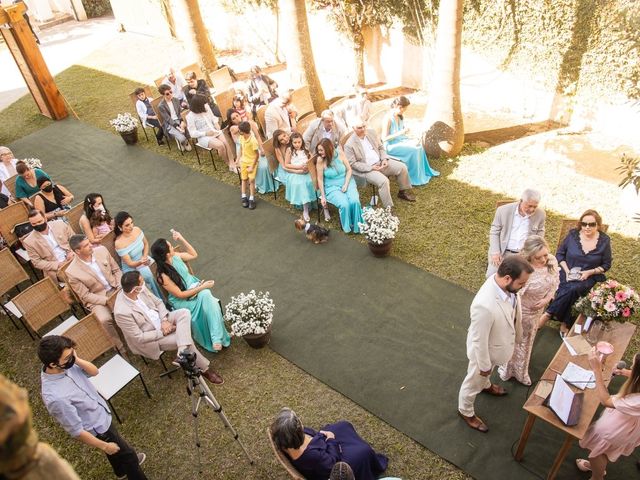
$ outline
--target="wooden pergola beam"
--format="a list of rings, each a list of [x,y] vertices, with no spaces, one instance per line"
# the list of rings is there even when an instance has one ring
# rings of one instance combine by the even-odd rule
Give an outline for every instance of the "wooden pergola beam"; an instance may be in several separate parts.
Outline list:
[[[11,6],[0,7],[0,31],[22,75],[33,98],[42,114],[55,120],[66,118],[68,114],[64,101],[46,64],[32,32],[24,17],[26,7],[22,2]]]

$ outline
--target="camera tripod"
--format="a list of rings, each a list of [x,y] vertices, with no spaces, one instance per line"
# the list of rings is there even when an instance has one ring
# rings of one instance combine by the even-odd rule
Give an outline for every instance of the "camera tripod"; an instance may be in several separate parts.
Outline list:
[[[198,412],[203,399],[205,405],[209,406],[217,413],[225,427],[229,429],[233,437],[238,443],[252,466],[254,462],[252,458],[244,445],[241,441],[238,434],[224,413],[222,407],[216,400],[209,387],[202,378],[200,369],[194,366],[192,368],[186,369],[183,367],[188,382],[187,387],[187,394],[191,397],[192,403],[192,414],[194,421],[195,443],[196,442],[199,473],[202,473],[200,453],[200,446],[198,416]]]

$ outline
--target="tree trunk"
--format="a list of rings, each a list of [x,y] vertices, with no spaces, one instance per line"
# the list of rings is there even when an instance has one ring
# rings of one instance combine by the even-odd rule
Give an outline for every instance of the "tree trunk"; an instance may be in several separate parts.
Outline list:
[[[353,45],[355,61],[355,80],[357,85],[365,85],[364,58],[364,38],[361,32],[356,32],[353,37]]]
[[[286,60],[290,79],[295,87],[309,85],[314,108],[318,114],[327,107],[324,93],[316,69],[310,39],[305,2],[304,0],[279,0],[280,11],[282,15],[281,24]]]
[[[203,21],[199,6],[198,0],[173,0],[173,2],[178,8],[180,12],[174,10],[174,20],[179,20],[181,18],[183,23],[182,28],[177,29],[186,42],[190,43],[198,58],[198,62],[207,73],[215,71],[219,68],[215,53],[214,47],[209,37],[208,31]]]
[[[424,130],[422,140],[423,146],[428,156],[435,158],[456,156],[460,151],[464,141],[463,119],[461,110],[460,87],[461,40],[462,28],[463,0],[440,0],[433,70],[429,99],[423,123]]]

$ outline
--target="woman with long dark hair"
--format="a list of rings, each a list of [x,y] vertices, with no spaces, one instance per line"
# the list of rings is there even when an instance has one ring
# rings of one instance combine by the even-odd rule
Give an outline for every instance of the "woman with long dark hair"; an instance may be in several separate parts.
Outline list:
[[[106,234],[102,234],[94,235],[91,223],[91,218],[98,212],[103,212],[110,216],[109,212],[100,193],[90,193],[85,196],[83,203],[84,214],[80,218],[79,223],[81,230],[93,245],[99,245],[101,240]]]
[[[210,289],[215,285],[213,280],[202,281],[190,272],[185,262],[195,259],[198,255],[196,251],[184,238],[179,232],[173,231],[173,240],[180,242],[184,251],[177,252],[169,241],[161,238],[155,241],[151,247],[151,254],[157,265],[157,281],[167,291],[169,303],[175,308],[187,308],[191,313],[192,338],[201,346],[211,352],[217,352],[230,345],[230,336],[225,327],[224,320],[218,299],[213,296]]]

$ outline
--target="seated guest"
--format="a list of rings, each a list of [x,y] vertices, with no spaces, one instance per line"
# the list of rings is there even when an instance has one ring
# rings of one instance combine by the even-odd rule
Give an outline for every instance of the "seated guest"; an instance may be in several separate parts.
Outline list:
[[[293,466],[308,480],[327,480],[336,462],[345,461],[351,468],[357,480],[375,480],[387,469],[388,459],[385,455],[375,452],[371,446],[358,435],[354,428],[349,422],[345,421],[327,425],[319,431],[304,427],[299,417],[290,408],[283,408],[271,425],[270,432],[275,445],[289,457]]]
[[[296,132],[292,134],[290,144],[285,155],[285,168],[289,171],[286,192],[286,199],[294,206],[303,206],[303,218],[306,222],[310,222],[309,207],[311,203],[316,203],[317,198],[316,193],[312,179],[310,175],[308,165],[310,156],[303,139],[302,135]]]
[[[48,221],[56,218],[63,217],[74,197],[65,187],[59,184],[53,184],[52,180],[46,177],[41,177],[37,180],[37,184],[41,192],[37,194],[33,200],[34,208],[44,212]]]
[[[285,163],[285,158],[286,152],[290,144],[290,133],[279,129],[273,132],[273,143],[275,155],[278,162],[278,166],[275,174],[275,178],[286,186],[289,172],[286,170]]]
[[[104,236],[112,230],[112,221],[108,232],[104,228],[96,234],[94,232],[94,228],[91,224],[91,219],[95,217],[97,213],[103,213],[112,218],[104,203],[102,195],[98,193],[91,193],[85,196],[83,204],[84,213],[79,220],[79,224],[82,231],[93,245],[98,245]]]
[[[327,202],[331,203],[338,208],[343,231],[348,232],[359,233],[359,227],[358,223],[363,221],[360,200],[356,185],[353,179],[350,165],[328,139],[322,139],[316,148],[316,153],[318,157],[316,162],[318,183],[321,196],[321,202],[324,209],[325,221],[330,219]]]
[[[57,273],[62,266],[68,261],[72,259],[74,255],[69,243],[69,239],[75,234],[66,222],[58,221],[47,222],[44,213],[35,209],[31,209],[28,214],[30,224],[33,226],[33,230],[21,241],[26,250],[34,267],[40,269],[57,283]]]
[[[134,92],[137,98],[136,105],[137,113],[141,120],[143,126],[147,125],[156,128],[155,132],[158,145],[162,145],[164,143],[163,139],[164,135],[163,129],[157,116],[151,105],[152,98],[147,98],[144,88],[136,88]]]
[[[251,121],[246,106],[245,97],[241,94],[236,94],[233,98],[232,102],[232,106],[227,112],[227,118],[234,112],[238,114],[242,121]]]
[[[589,355],[589,362],[595,375],[596,383],[596,390],[600,403],[606,408],[596,422],[590,425],[585,434],[579,443],[580,447],[590,451],[588,460],[582,459],[577,459],[576,464],[579,470],[586,472],[591,471],[591,480],[604,480],[606,471],[607,462],[616,462],[620,456],[629,456],[640,444],[640,353],[634,356],[631,369],[617,370],[613,372],[629,377],[616,395],[610,395],[604,382],[602,373],[603,367],[598,353],[592,350]]]
[[[438,176],[440,173],[430,167],[426,154],[421,145],[414,140],[411,140],[407,137],[408,129],[404,127],[403,115],[406,109],[411,104],[406,97],[402,96],[393,101],[391,105],[391,110],[383,126],[382,141],[383,139],[388,154],[402,161],[407,165],[410,179],[412,185],[423,185],[429,182],[431,177]]]
[[[18,161],[14,156],[11,150],[4,146],[0,146],[0,181],[3,182],[12,177],[17,175],[16,165]],[[10,193],[7,187],[3,184],[0,189],[0,193],[5,195],[10,196]]]
[[[346,133],[346,128],[341,121],[335,118],[333,112],[330,110],[325,110],[321,113],[321,117],[312,121],[303,133],[303,137],[306,145],[309,147],[310,151],[315,151],[315,149],[320,140],[327,137],[333,144],[336,149],[342,136]]]
[[[184,109],[179,100],[173,97],[173,93],[170,86],[163,84],[159,88],[159,93],[163,96],[163,100],[159,104],[158,108],[163,120],[163,128],[165,133],[169,138],[174,139],[187,151],[191,151],[191,146],[186,135],[186,124],[182,118],[181,114]]]
[[[113,230],[113,226],[114,222],[110,215],[107,211],[99,211],[94,212],[89,222],[90,222],[91,231],[94,238],[103,238]]]
[[[211,95],[210,90],[204,79],[197,79],[196,73],[192,71],[187,73],[185,77],[186,81],[186,84],[183,90],[186,99],[190,106],[192,100],[195,95],[201,95],[205,96],[213,114],[218,118],[222,118],[222,114]]]
[[[214,116],[207,103],[206,97],[202,95],[196,95],[192,97],[190,104],[191,110],[186,116],[187,127],[190,136],[196,139],[199,146],[206,148],[214,149],[222,159],[229,167],[229,171],[235,171],[234,162],[234,153],[228,144],[218,122],[218,118]]]
[[[174,231],[173,239],[181,243],[184,251],[176,252],[171,244],[166,239],[159,239],[154,242],[151,249],[152,255],[157,264],[157,274],[158,281],[168,293],[169,303],[175,308],[187,308],[191,313],[191,322],[192,336],[196,342],[208,351],[217,352],[230,345],[230,337],[225,327],[219,300],[213,296],[210,289],[215,285],[213,280],[202,281],[190,273],[187,266],[184,262],[197,258],[197,252],[184,238],[180,233]]]
[[[10,204],[14,203],[14,201],[11,196],[10,193],[4,194],[6,193],[0,193],[0,209],[7,207]],[[0,191],[3,191],[5,188],[4,184],[2,180],[0,180]]]
[[[265,134],[268,139],[272,137],[274,132],[279,129],[289,133],[296,130],[296,121],[297,113],[291,103],[291,96],[292,90],[286,90],[276,99],[269,104],[266,110],[264,119],[265,123]]]
[[[577,224],[577,228],[571,230],[558,249],[556,255],[560,268],[560,284],[553,300],[540,319],[539,327],[542,327],[551,317],[561,322],[560,329],[561,336],[566,336],[574,321],[571,315],[571,309],[574,303],[581,297],[587,294],[595,284],[606,280],[605,272],[611,268],[612,258],[610,238],[602,230],[602,217],[594,210],[587,210],[581,216]],[[573,275],[568,274],[573,271]]]
[[[15,187],[16,199],[27,199],[40,191],[37,182],[39,178],[45,178],[50,179],[49,175],[39,168],[30,168],[24,161],[18,161],[16,164],[16,171],[19,176],[16,180]]]
[[[362,119],[354,122],[353,133],[344,144],[344,153],[353,171],[354,176],[359,177],[376,186],[379,192],[380,198],[384,207],[393,207],[393,202],[390,191],[389,177],[395,176],[399,186],[398,198],[411,202],[415,202],[415,197],[408,191],[412,188],[407,168],[405,164],[388,156],[374,129],[366,129],[366,124]]]
[[[505,256],[518,254],[522,248],[527,237],[531,235],[538,235],[544,238],[546,213],[539,205],[541,196],[538,191],[526,188],[518,202],[508,203],[497,208],[490,228],[489,237],[488,265],[486,274],[487,278],[495,273]]]
[[[65,272],[70,287],[76,294],[84,306],[92,312],[101,323],[116,347],[120,352],[124,352],[124,347],[115,327],[114,319],[111,311],[107,304],[107,300],[119,288],[122,272],[111,255],[105,247],[99,246],[94,249],[92,245],[84,234],[75,234],[69,240],[69,245],[75,255]]]
[[[168,73],[163,80],[162,84],[168,85],[171,89],[174,97],[178,100],[183,103],[183,107],[187,107],[185,96],[183,90],[186,84],[185,80],[180,72],[176,73],[174,69],[170,68]]]
[[[330,475],[329,480],[355,480],[355,477],[353,471],[349,465],[345,462],[341,461],[336,463],[332,469]],[[396,477],[382,477],[377,480],[402,480]]]
[[[115,231],[115,244],[116,252],[120,257],[122,261],[122,271],[125,272],[136,270],[140,272],[145,280],[147,286],[158,298],[162,298],[162,296],[149,266],[153,260],[149,256],[149,245],[144,233],[139,227],[135,226],[131,215],[126,212],[119,212],[115,218],[114,233]]]
[[[252,106],[252,111],[254,116],[259,106],[268,104],[277,97],[276,93],[277,83],[267,75],[262,73],[261,69],[257,66],[252,66],[250,73],[250,79],[248,87],[249,93],[248,99]]]
[[[114,310],[115,320],[122,331],[128,346],[132,353],[156,360],[161,357],[161,352],[178,349],[178,353],[188,351],[196,354],[195,365],[202,370],[202,374],[209,382],[219,385],[223,384],[223,379],[209,367],[210,362],[194,345],[191,334],[191,315],[189,310],[183,308],[169,312],[161,300],[151,294],[145,286],[144,280],[138,271],[132,271],[124,274],[121,281],[122,289],[117,296]]]

